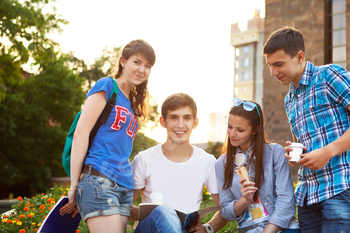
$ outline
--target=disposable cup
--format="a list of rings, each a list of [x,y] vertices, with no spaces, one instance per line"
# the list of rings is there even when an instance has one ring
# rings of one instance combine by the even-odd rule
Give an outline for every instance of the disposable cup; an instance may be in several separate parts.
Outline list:
[[[303,149],[304,147],[302,143],[292,143],[289,147],[294,149],[288,153],[291,157],[290,162],[298,162],[301,158],[301,156],[299,156],[303,153]]]
[[[163,194],[161,193],[151,193],[150,196],[151,203],[158,204],[158,205],[162,205],[163,203]]]

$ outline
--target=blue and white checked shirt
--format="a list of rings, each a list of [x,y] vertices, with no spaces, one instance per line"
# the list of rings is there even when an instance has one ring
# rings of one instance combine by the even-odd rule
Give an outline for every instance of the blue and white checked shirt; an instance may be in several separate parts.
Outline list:
[[[285,105],[289,123],[291,124],[291,132],[297,137],[298,141],[307,147],[308,152],[321,148],[331,143],[343,135],[350,125],[350,112],[346,109],[350,104],[350,72],[337,65],[327,65],[318,67],[307,61],[307,65],[297,88],[291,83],[289,92],[285,98]],[[323,201],[342,192],[350,188],[350,149],[333,157],[326,166],[317,171],[313,171],[305,167],[301,166],[298,173],[299,179],[296,189],[296,201],[298,206],[303,206],[305,197],[307,197],[307,204],[309,205]]]

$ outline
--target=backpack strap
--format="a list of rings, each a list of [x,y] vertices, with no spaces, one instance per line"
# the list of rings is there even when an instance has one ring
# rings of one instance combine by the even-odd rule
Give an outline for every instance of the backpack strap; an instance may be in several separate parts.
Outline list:
[[[117,100],[118,94],[118,86],[116,82],[113,77],[109,77],[112,79],[113,83],[113,89],[109,99],[106,105],[97,121],[90,134],[89,139],[89,148],[97,132],[102,124],[106,123],[107,120],[109,115],[110,115],[112,109],[115,105]]]

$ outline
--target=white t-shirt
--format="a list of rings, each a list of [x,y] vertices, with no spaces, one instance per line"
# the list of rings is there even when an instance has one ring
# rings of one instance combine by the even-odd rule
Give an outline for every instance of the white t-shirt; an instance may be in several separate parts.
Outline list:
[[[191,212],[199,209],[202,198],[202,191],[205,184],[210,194],[218,194],[218,189],[215,171],[215,164],[216,160],[214,156],[197,147],[193,146],[193,153],[189,160],[179,163],[173,162],[167,159],[162,152],[161,145],[158,145],[139,153],[134,159],[132,163],[134,184],[134,189],[143,189],[142,199],[142,203],[150,203],[150,194],[153,192],[163,193],[163,203],[168,205],[176,209],[186,212]]]

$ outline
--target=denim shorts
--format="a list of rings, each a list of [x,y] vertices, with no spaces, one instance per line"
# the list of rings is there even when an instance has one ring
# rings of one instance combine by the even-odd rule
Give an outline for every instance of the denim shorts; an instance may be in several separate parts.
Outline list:
[[[82,178],[80,179],[77,190],[76,199],[77,206],[82,218],[85,222],[89,218],[93,217],[110,215],[119,214],[125,216],[130,216],[130,211],[133,203],[133,190],[125,188],[119,185],[115,182],[109,179],[91,175],[84,174]]]

